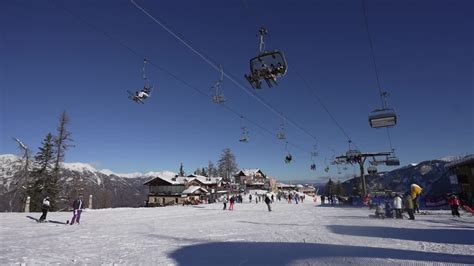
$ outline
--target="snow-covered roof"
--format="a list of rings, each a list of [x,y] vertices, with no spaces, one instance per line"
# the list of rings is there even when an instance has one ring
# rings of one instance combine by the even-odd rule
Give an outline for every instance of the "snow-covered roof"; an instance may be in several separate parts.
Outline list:
[[[252,169],[242,169],[238,172],[236,173],[241,173],[245,175],[246,176],[254,176],[258,174],[256,173],[259,173],[263,175],[264,175],[262,171],[260,169],[256,168]]]
[[[199,186],[190,186],[190,187],[183,191],[182,194],[193,194],[197,191],[200,190],[205,193],[207,193],[209,192],[205,189]]]
[[[467,164],[474,164],[474,154],[473,154],[466,156],[462,158],[451,162],[445,165],[446,167],[450,168]]]
[[[195,179],[196,180],[197,180],[203,184],[209,185],[214,184],[216,184],[222,181],[222,177],[209,177],[198,175],[192,174],[194,175],[189,175],[187,179],[185,179],[189,182],[190,182]]]
[[[295,185],[282,183],[280,182],[278,182],[277,185],[277,187],[295,187]]]
[[[160,179],[164,181],[173,185],[184,185],[184,181],[185,181],[187,177],[179,176],[163,175],[161,175],[156,177],[144,183],[144,185],[147,185],[158,179]]]

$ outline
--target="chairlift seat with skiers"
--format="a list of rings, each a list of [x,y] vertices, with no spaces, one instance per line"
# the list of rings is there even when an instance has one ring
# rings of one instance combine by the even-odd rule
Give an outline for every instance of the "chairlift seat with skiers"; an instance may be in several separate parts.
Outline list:
[[[139,90],[134,93],[131,92],[127,90],[127,91],[129,94],[129,98],[137,103],[141,103],[144,104],[144,100],[151,96],[152,88],[150,87],[145,86],[142,90]]]
[[[348,150],[346,153],[346,155],[347,159],[351,160],[361,156],[362,154],[360,150]]]
[[[373,111],[369,114],[369,120],[368,118],[371,127],[373,128],[392,127],[396,125],[397,123],[397,117],[395,112],[394,109],[386,108],[382,108],[384,109],[377,109]]]
[[[283,53],[277,50],[269,52],[263,52],[258,55],[250,60],[250,74],[245,76],[254,89],[261,89],[261,82],[264,81],[267,83],[268,87],[272,87],[273,85],[277,85],[276,81],[278,77],[281,77],[285,75],[287,71],[287,63]]]
[[[285,163],[289,164],[290,162],[291,164],[292,159],[292,155],[290,154],[289,154],[285,156]]]
[[[217,95],[213,95],[212,98],[213,103],[220,104],[220,103],[224,103],[226,101],[224,95],[222,94],[215,94]]]
[[[370,165],[367,170],[368,174],[371,175],[375,175],[377,172],[377,167],[373,166],[375,165]]]
[[[280,140],[282,140],[286,139],[286,137],[284,133],[282,132],[278,132],[277,134],[277,138]]]

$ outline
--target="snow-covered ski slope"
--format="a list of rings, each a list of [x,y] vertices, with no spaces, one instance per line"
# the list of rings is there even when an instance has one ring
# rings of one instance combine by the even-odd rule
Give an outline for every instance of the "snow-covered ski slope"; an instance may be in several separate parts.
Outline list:
[[[474,264],[474,217],[465,215],[454,220],[447,211],[417,216],[415,221],[390,219],[380,220],[367,217],[373,212],[367,209],[317,206],[312,202],[306,201],[302,204],[274,203],[272,212],[267,211],[265,204],[248,203],[236,204],[234,211],[223,211],[221,203],[195,206],[175,206],[159,208],[129,208],[90,210],[83,212],[81,224],[72,226],[50,223],[40,224],[26,217],[26,213],[0,213],[0,264],[88,264],[191,265],[338,265],[345,264],[368,265],[417,265]],[[71,218],[71,213],[53,213],[48,213],[48,220],[65,221]],[[40,213],[29,213],[36,218]]]

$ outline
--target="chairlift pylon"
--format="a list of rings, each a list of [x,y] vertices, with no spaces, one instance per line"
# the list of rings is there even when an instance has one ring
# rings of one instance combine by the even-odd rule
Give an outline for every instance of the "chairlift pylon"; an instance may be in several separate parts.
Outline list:
[[[262,27],[259,31],[260,42],[259,47],[259,54],[255,57],[250,60],[250,74],[245,76],[245,77],[254,89],[261,89],[261,82],[264,81],[267,83],[268,87],[272,87],[273,85],[277,85],[276,80],[280,77],[284,76],[287,71],[287,62],[282,52],[277,50],[269,51],[265,51],[265,46],[264,37],[269,33],[266,29]]]
[[[362,155],[361,151],[357,149],[352,149],[352,142],[353,141],[349,140],[349,148],[347,152],[346,151],[346,156],[349,161],[353,161],[355,160]]]

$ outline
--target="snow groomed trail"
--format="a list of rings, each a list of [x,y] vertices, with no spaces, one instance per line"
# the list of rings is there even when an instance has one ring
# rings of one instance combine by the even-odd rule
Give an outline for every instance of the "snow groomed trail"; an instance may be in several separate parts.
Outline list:
[[[127,208],[88,210],[83,212],[81,224],[72,226],[52,223],[39,224],[25,216],[39,217],[40,213],[0,213],[0,264],[108,264],[175,265],[335,265],[347,264],[366,265],[431,265],[474,264],[474,217],[467,215],[455,219],[446,211],[437,211],[427,215],[417,215],[415,221],[390,219],[380,220],[367,217],[374,211],[363,208],[320,206],[306,200],[303,204],[273,203],[273,212],[268,212],[265,204],[248,203],[236,204],[234,211],[222,211],[222,204],[206,204],[195,206],[175,206],[159,208]],[[71,218],[71,213],[48,213],[48,219],[55,221],[65,221]]]

